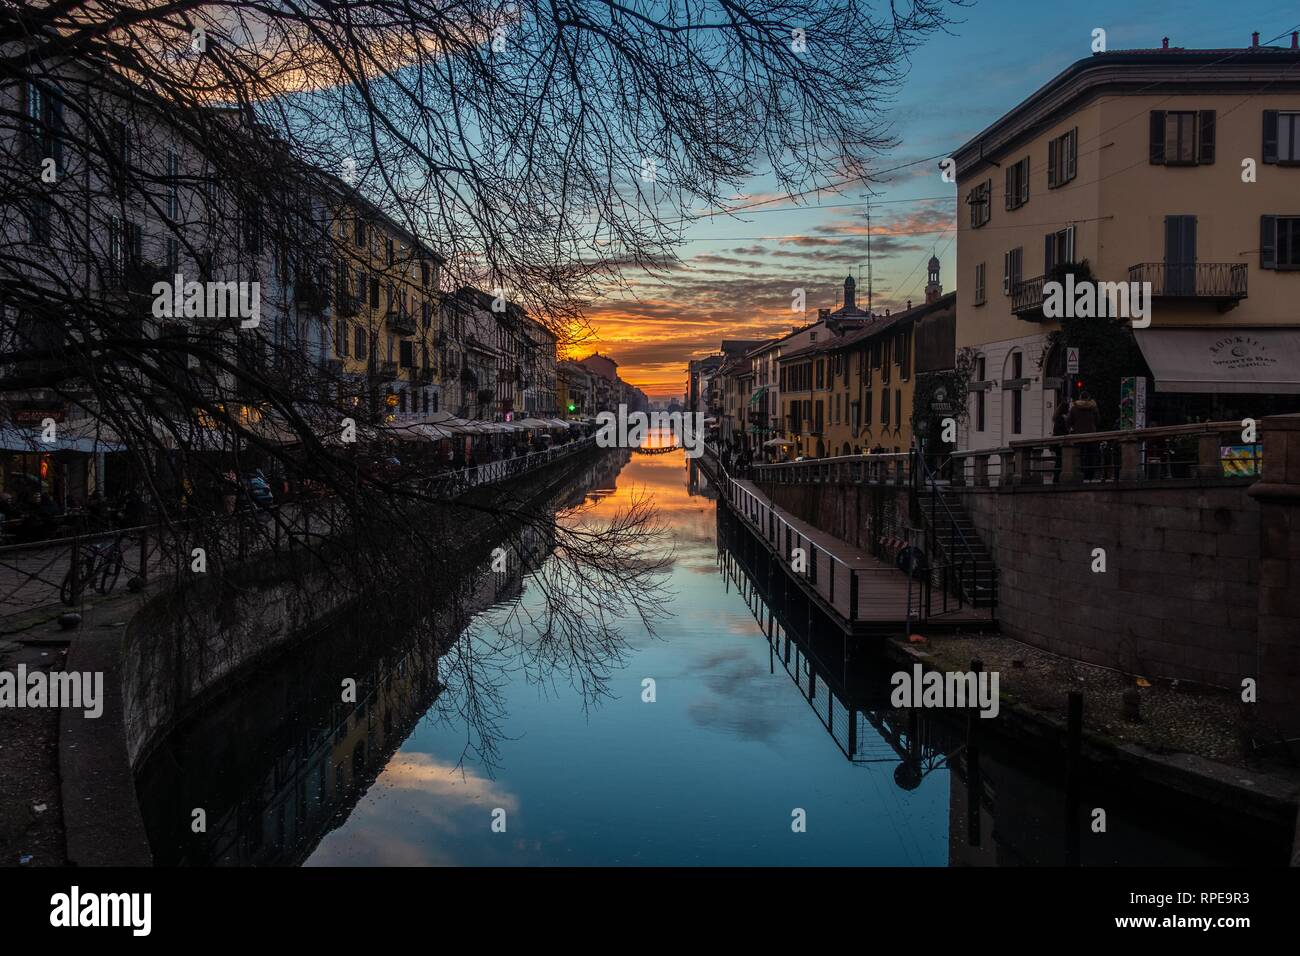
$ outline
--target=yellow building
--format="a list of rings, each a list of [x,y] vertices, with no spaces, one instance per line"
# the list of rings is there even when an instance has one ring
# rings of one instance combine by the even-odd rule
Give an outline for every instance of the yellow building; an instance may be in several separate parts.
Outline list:
[[[437,338],[440,297],[439,287],[442,258],[379,208],[352,194],[334,218],[335,288],[332,337],[334,354],[343,377],[340,396],[370,410],[379,420],[419,416],[438,410]]]
[[[1167,425],[1198,418],[1232,419],[1294,409],[1300,388],[1300,189],[1300,56],[1294,34],[1289,49],[1257,46],[1228,51],[1164,48],[1096,54],[1073,64],[956,152],[959,212],[957,347],[976,350],[976,373],[962,447],[989,448],[1051,433],[1054,412],[1080,381],[1106,380],[1106,394],[1098,394],[1104,428],[1119,407],[1095,355],[1081,354],[1079,373],[1070,370],[1055,310],[1047,308],[1045,288],[1069,275],[1151,292],[1149,312],[1129,318],[1153,383],[1150,418]]]
[[[914,376],[913,349],[914,327],[920,308],[877,318],[869,325],[840,334],[830,331],[824,340],[780,358],[780,389],[786,438],[794,443],[790,456],[834,457],[876,450],[906,452],[911,444]]]

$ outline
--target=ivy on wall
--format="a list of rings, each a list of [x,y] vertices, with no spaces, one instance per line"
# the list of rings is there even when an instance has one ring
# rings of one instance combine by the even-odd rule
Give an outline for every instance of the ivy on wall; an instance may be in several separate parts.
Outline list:
[[[931,408],[941,389],[953,409],[950,416],[959,424],[964,423],[969,413],[970,404],[968,398],[976,366],[976,350],[967,346],[957,351],[953,369],[922,373],[918,374],[914,388],[911,421],[913,434],[919,434],[919,422],[929,421],[933,430],[936,417]]]

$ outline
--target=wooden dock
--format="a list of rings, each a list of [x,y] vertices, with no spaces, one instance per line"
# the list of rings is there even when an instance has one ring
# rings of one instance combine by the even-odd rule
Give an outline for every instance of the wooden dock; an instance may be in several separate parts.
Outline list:
[[[850,633],[902,633],[919,624],[933,624],[941,618],[931,609],[936,595],[925,575],[911,576],[891,565],[807,523],[772,503],[753,482],[735,479],[721,471],[719,482],[723,498],[779,563],[789,578]],[[986,620],[986,614],[969,606],[944,608],[941,621],[955,625]]]

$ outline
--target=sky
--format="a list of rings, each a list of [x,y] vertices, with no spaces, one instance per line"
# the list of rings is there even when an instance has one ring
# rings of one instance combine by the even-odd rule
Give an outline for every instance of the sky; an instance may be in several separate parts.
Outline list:
[[[1072,5],[1025,0],[977,0],[957,12],[948,34],[935,35],[913,56],[909,75],[896,92],[886,118],[899,145],[872,158],[871,235],[873,305],[879,312],[923,300],[928,258],[939,255],[944,292],[955,289],[957,187],[942,181],[938,162],[1075,61],[1090,55],[1094,28],[1105,29],[1108,50],[1158,47],[1167,35],[1173,48],[1248,47],[1253,30],[1261,32],[1261,43],[1300,27],[1300,10],[1294,2],[1198,0],[1098,0]],[[635,295],[599,299],[588,312],[594,334],[577,349],[578,356],[599,350],[620,362],[620,376],[658,400],[683,394],[687,360],[716,352],[722,339],[761,339],[784,333],[824,308],[840,305],[845,276],[858,277],[858,304],[865,306],[867,286],[867,189],[860,183],[836,193],[826,192],[795,203],[785,199],[768,202],[743,215],[695,222],[678,250],[681,263],[661,276],[625,275]],[[774,197],[772,184],[756,176],[740,194],[760,202]],[[804,288],[807,313],[792,313],[792,292]]]

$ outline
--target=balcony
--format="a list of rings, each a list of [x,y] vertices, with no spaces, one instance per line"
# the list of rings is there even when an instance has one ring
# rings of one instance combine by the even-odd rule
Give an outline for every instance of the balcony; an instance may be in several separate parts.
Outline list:
[[[338,315],[347,318],[353,318],[358,315],[362,304],[360,299],[354,296],[343,294],[337,295],[336,310]]]
[[[391,310],[386,313],[385,320],[390,331],[394,334],[404,336],[416,335],[416,322],[413,314],[403,311]]]
[[[398,378],[399,374],[399,367],[397,362],[391,361],[386,361],[378,363],[377,370],[378,377],[382,380],[394,380]]]
[[[1200,300],[1215,303],[1221,313],[1231,309],[1247,296],[1247,263],[1213,262],[1181,263],[1149,262],[1134,265],[1129,268],[1129,282],[1151,283],[1152,298],[1190,300]]]
[[[329,297],[325,289],[315,283],[300,281],[294,284],[294,302],[299,309],[314,313],[323,313],[330,305]]]
[[[1043,321],[1044,286],[1047,276],[1040,276],[1017,282],[1012,286],[1012,313],[1018,317],[1027,321]]]

